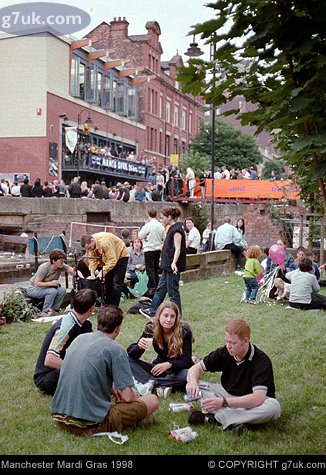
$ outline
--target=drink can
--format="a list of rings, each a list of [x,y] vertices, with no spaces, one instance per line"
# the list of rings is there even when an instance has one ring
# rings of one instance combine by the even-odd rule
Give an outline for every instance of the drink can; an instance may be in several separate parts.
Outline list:
[[[189,410],[194,408],[194,406],[190,403],[170,403],[169,405],[169,409],[174,412],[189,411]]]
[[[190,427],[184,427],[186,428],[177,429],[170,432],[171,436],[175,438],[178,442],[186,443],[190,441],[195,439],[198,435],[199,434]]]
[[[0,317],[0,325],[1,325],[5,326],[6,324],[6,317]]]

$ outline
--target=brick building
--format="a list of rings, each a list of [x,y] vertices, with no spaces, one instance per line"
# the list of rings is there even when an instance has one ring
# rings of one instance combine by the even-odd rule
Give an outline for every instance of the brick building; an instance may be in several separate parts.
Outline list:
[[[177,67],[182,64],[182,58],[178,54],[167,62],[160,61],[163,52],[159,39],[161,31],[157,22],[146,23],[147,34],[128,36],[128,23],[124,17],[113,20],[110,24],[102,23],[89,34],[89,39],[77,40],[71,37],[59,37],[50,31],[17,37],[4,34],[0,36],[0,50],[1,58],[0,73],[2,80],[0,84],[0,176],[13,180],[27,175],[33,183],[36,177],[52,181],[56,177],[68,180],[77,175],[91,183],[96,179],[105,179],[109,185],[124,180],[132,182],[145,180],[153,165],[158,168],[167,164],[185,151],[192,136],[197,133],[199,123],[203,118],[200,100],[181,93],[178,83],[175,79]],[[65,132],[78,130],[78,142],[72,154],[66,146]],[[101,152],[112,150],[113,159]],[[139,161],[125,159],[134,155]]]

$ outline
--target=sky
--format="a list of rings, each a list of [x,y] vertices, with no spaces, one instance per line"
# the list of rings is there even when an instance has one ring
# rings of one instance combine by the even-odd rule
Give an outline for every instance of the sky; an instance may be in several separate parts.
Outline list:
[[[175,55],[177,50],[183,56],[184,62],[189,58],[183,55],[192,40],[192,36],[187,36],[190,30],[192,25],[206,21],[214,17],[214,10],[205,6],[210,0],[61,0],[47,3],[64,4],[77,7],[91,15],[91,23],[86,29],[73,33],[74,37],[81,38],[103,21],[110,22],[115,17],[125,17],[129,23],[129,35],[142,34],[148,33],[144,25],[149,21],[156,21],[159,23],[161,30],[160,42],[163,50],[163,54],[161,60],[165,61],[170,59]],[[198,36],[196,40],[199,44],[200,48],[204,51],[203,59],[209,58],[209,48]],[[34,3],[21,0],[14,0],[11,2],[7,0],[1,0],[1,8],[12,5],[27,3]]]

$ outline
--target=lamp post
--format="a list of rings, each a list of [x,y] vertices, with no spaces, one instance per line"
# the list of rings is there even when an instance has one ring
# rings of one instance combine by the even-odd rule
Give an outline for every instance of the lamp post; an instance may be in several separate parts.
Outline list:
[[[78,118],[77,123],[77,176],[79,179],[80,161],[80,147],[81,143],[79,129],[80,129],[81,117],[84,112],[88,112],[88,116],[85,122],[86,123],[92,123],[92,119],[90,115],[90,113],[88,109],[83,109],[78,113],[77,120]]]
[[[214,178],[215,168],[215,149],[216,127],[216,111],[215,107],[212,107],[211,112],[211,175],[212,173],[211,180],[212,191],[211,200],[211,228],[209,249],[212,250],[214,249],[214,228],[215,218],[214,214],[215,212],[214,208],[215,204],[214,188],[215,182]],[[195,41],[195,36],[193,36],[193,41],[190,45],[185,54],[191,58],[200,57],[203,53],[200,49]],[[216,46],[216,42],[214,40],[210,47],[210,60],[215,61]],[[216,74],[216,69],[215,66],[212,72],[213,78],[212,84],[215,88]],[[194,25],[192,28],[196,27]]]

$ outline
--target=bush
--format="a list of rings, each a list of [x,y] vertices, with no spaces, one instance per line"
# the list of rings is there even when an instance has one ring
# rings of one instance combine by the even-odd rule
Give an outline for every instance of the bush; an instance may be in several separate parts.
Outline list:
[[[33,318],[39,316],[40,314],[39,310],[30,303],[26,302],[25,298],[19,290],[15,290],[4,296],[4,300],[0,307],[0,316],[6,318],[6,322],[9,323],[20,321],[29,321]]]

